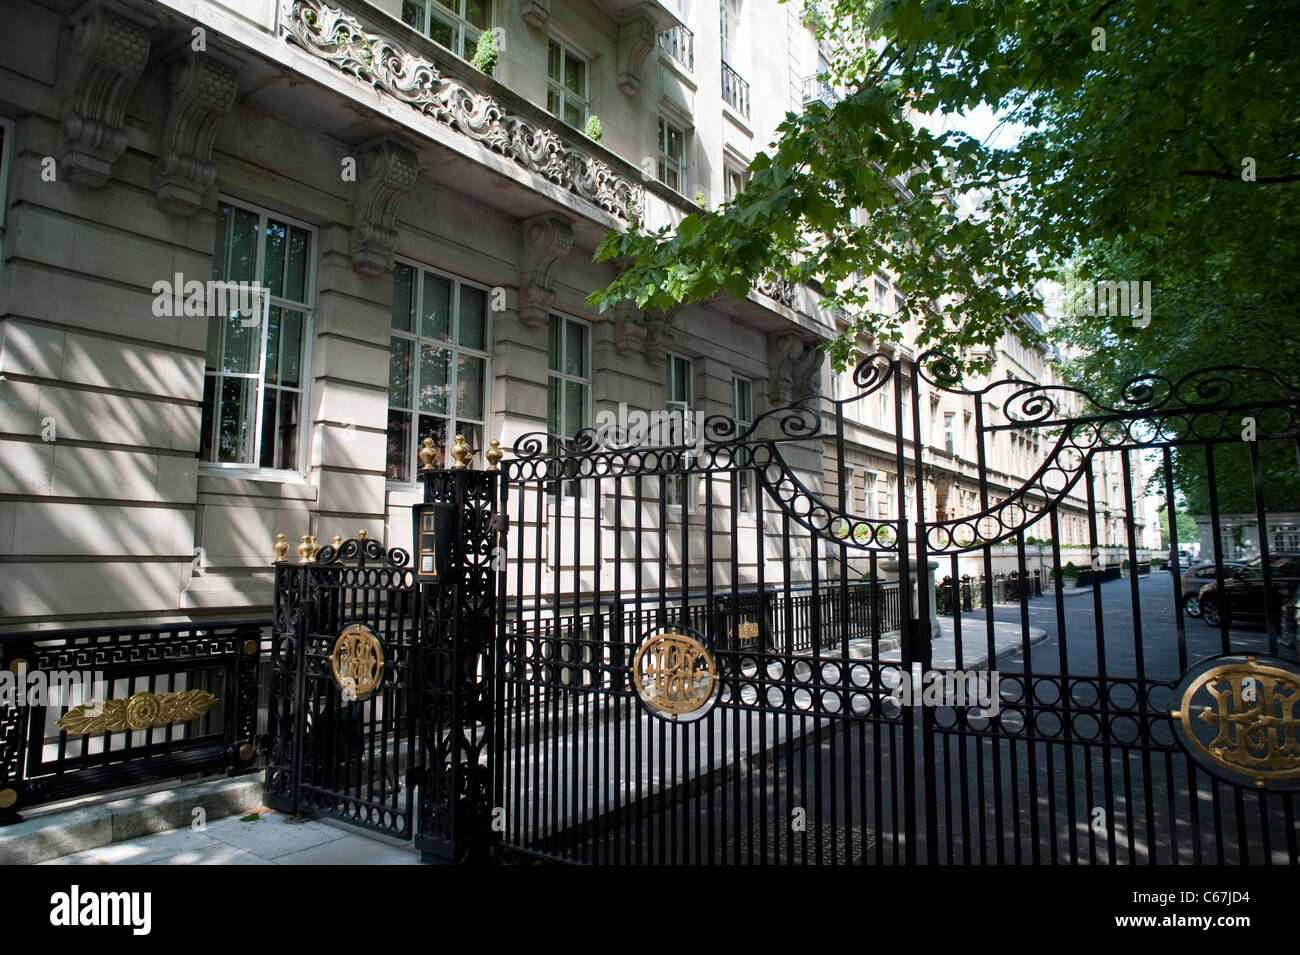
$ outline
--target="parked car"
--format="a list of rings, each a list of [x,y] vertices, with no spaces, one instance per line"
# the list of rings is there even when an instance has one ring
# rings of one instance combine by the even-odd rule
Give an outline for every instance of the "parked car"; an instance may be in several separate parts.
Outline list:
[[[1225,618],[1229,625],[1237,621],[1263,623],[1265,616],[1264,588],[1262,559],[1257,557],[1244,563],[1225,576],[1225,595],[1221,601],[1216,580],[1212,580],[1201,589],[1199,601],[1202,616],[1209,626],[1217,628]],[[1300,585],[1300,553],[1271,555],[1269,564],[1273,610],[1277,617],[1275,622],[1281,624],[1282,609],[1295,596]]]
[[[1200,594],[1206,583],[1214,580],[1216,575],[1215,563],[1207,562],[1185,567],[1181,577],[1181,596],[1184,614],[1191,617],[1201,617]],[[1237,561],[1223,561],[1225,578],[1244,564]]]

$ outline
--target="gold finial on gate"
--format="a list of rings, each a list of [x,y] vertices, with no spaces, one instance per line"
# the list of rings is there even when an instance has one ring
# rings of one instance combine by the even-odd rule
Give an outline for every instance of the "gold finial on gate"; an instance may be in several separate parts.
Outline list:
[[[434,461],[437,455],[432,437],[427,437],[423,439],[418,455],[420,462],[420,470],[425,471],[432,470],[434,466]]]
[[[308,558],[308,562],[315,562],[317,556],[321,549],[316,536],[313,535],[309,537],[310,549],[310,553]]]
[[[300,544],[296,547],[300,557],[300,563],[307,563],[311,561],[311,537],[308,535],[303,535]]]
[[[333,547],[337,550],[340,546],[342,542],[341,536],[335,535],[332,540]]]
[[[367,536],[367,531],[363,528],[358,530],[357,535],[357,540],[362,541],[366,540]]]
[[[485,454],[489,470],[499,470],[499,465],[504,453],[500,448],[500,442],[496,439],[492,439],[488,450]]]
[[[275,540],[274,549],[276,562],[280,562],[284,561],[289,548],[286,535],[282,533],[277,533]]]
[[[470,464],[472,459],[472,452],[465,440],[463,434],[456,434],[452,450],[452,455],[455,461],[452,468],[459,469],[467,468]]]

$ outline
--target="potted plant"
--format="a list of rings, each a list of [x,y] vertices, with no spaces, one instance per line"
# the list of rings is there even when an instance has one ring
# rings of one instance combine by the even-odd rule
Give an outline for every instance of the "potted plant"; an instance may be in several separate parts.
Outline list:
[[[495,37],[492,31],[486,30],[478,38],[476,49],[471,63],[474,67],[491,76],[495,67],[499,61],[499,56],[495,41]]]
[[[603,128],[600,119],[596,114],[592,114],[588,119],[584,131],[586,135],[594,141],[599,142],[603,134]]]

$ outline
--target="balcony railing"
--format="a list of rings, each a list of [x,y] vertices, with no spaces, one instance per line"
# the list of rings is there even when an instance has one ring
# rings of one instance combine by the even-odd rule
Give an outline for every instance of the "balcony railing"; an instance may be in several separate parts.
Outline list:
[[[829,107],[839,102],[842,98],[839,92],[831,85],[823,80],[819,79],[817,75],[812,75],[803,78],[801,82],[802,88],[802,102],[806,105],[812,102],[820,102]]]
[[[722,95],[725,102],[744,118],[748,119],[750,115],[750,86],[734,69],[732,69],[724,60],[721,65]]]
[[[658,34],[658,46],[674,60],[689,71],[694,72],[694,39],[693,32],[682,24],[674,28]]]

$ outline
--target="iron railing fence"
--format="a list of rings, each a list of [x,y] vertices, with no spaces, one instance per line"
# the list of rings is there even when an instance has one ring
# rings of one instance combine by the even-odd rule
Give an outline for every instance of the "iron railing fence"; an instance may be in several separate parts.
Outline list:
[[[750,85],[733,68],[723,61],[721,67],[722,96],[725,102],[744,118],[748,119],[750,115]]]
[[[692,31],[684,25],[680,25],[671,29],[658,34],[658,46],[675,61],[689,71],[694,72],[694,36]]]
[[[9,673],[0,696],[0,823],[16,821],[22,808],[62,799],[195,774],[249,769],[256,758],[262,642],[271,620],[250,620],[69,629],[0,634],[0,669]]]

